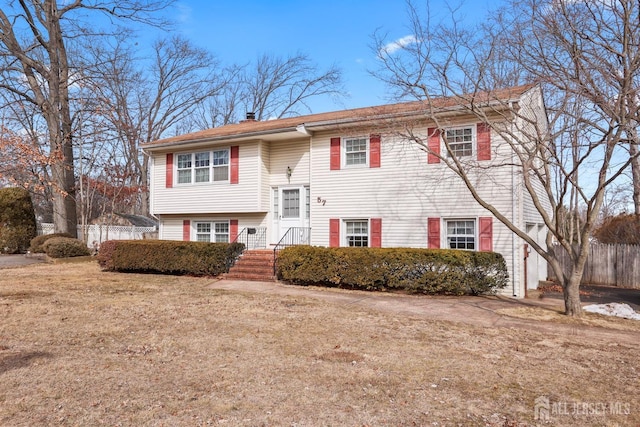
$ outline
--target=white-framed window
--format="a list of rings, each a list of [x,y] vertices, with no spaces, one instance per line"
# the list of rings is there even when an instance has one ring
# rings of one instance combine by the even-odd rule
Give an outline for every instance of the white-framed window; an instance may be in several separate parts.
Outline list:
[[[213,151],[213,181],[225,181],[229,180],[229,152],[228,148],[223,150],[219,150]]]
[[[273,211],[274,219],[278,219],[279,215],[279,189],[275,186],[273,189],[272,187],[273,207]]]
[[[201,242],[211,242],[211,223],[207,222],[200,222],[195,224],[196,232],[196,241]]]
[[[474,127],[468,127],[454,128],[445,130],[445,137],[452,153],[457,158],[473,156],[475,135]]]
[[[222,181],[229,181],[229,149],[221,149],[219,150],[177,154],[177,184],[204,183]]]
[[[192,154],[191,153],[187,154],[177,154],[177,160],[178,184],[192,183]]]
[[[200,152],[198,153],[194,153],[195,163],[195,182],[209,182],[210,172],[210,152]]]
[[[451,219],[449,220],[445,220],[446,230],[446,236],[447,248],[454,249],[473,250],[477,250],[476,239],[476,219]]]
[[[208,242],[229,243],[229,221],[216,221],[214,222],[195,222],[196,239],[194,240],[201,242]]]
[[[368,145],[369,141],[367,137],[349,137],[343,138],[344,156],[344,165],[348,167],[350,166],[367,165],[368,163]]]
[[[353,220],[344,220],[346,246],[353,247],[369,247],[369,222],[365,219],[355,219]]]

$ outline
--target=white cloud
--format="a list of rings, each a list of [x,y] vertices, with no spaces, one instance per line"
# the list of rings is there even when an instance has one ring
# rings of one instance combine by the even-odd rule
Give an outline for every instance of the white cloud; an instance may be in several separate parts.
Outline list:
[[[381,48],[378,55],[388,55],[392,54],[397,51],[417,42],[417,38],[413,35],[407,35],[389,43],[388,43]]]

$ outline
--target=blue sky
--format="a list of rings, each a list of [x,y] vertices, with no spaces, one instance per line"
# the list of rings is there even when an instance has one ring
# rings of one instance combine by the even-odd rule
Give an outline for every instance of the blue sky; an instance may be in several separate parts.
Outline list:
[[[178,2],[171,12],[173,19],[177,21],[177,30],[197,45],[212,51],[224,64],[247,63],[263,53],[285,56],[300,51],[307,54],[323,69],[335,64],[342,70],[347,97],[338,105],[329,99],[319,100],[312,103],[313,112],[319,112],[389,103],[389,93],[379,81],[369,75],[368,71],[374,69],[376,60],[371,48],[373,33],[378,30],[387,35],[389,42],[410,35],[405,0],[330,0],[316,1],[282,0],[184,0]],[[464,14],[471,20],[483,16],[486,9],[496,7],[500,0],[468,0],[461,6]],[[429,0],[431,10],[444,16],[448,14],[447,4],[459,6],[460,1]]]

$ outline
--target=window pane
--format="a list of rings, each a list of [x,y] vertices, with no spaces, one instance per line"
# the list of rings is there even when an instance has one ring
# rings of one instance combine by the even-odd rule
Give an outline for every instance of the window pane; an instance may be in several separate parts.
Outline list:
[[[364,221],[345,221],[346,229],[346,238],[348,246],[357,247],[368,247],[368,221],[364,220]]]
[[[347,153],[346,156],[346,165],[366,164],[366,153]]]
[[[359,138],[355,139],[349,139],[345,140],[345,154],[346,165],[351,165],[366,164],[366,158],[367,142],[366,138]]]
[[[213,180],[216,181],[224,181],[228,180],[228,166],[214,166],[213,171]]]
[[[196,223],[196,240],[200,242],[210,242],[211,240],[211,224],[209,223]]]
[[[204,152],[202,153],[196,153],[195,156],[195,166],[196,168],[201,167],[208,167],[210,161],[208,152]]]
[[[448,247],[452,249],[475,250],[475,220],[452,220],[446,222],[447,226],[447,239]]]
[[[309,219],[310,217],[310,189],[309,187],[305,187],[306,200],[305,205],[305,218]]]
[[[215,223],[215,242],[224,243],[230,242],[229,241],[229,224],[226,222],[223,222],[219,223]]]
[[[209,169],[208,167],[206,168],[200,168],[195,170],[195,182],[209,182]]]
[[[228,165],[229,161],[228,150],[221,150],[217,151],[213,151],[213,165],[215,166]]]
[[[277,218],[279,214],[279,192],[277,188],[273,188],[273,206],[274,218]]]
[[[191,154],[179,154],[177,157],[177,166],[179,169],[190,168],[192,167],[191,158],[192,158]]]
[[[182,184],[183,183],[190,183],[191,181],[191,169],[186,169],[188,170],[178,170],[178,183]]]
[[[472,128],[463,128],[459,129],[446,130],[446,137],[452,152],[455,157],[461,157],[472,156],[473,148],[473,132]]]
[[[299,189],[291,189],[289,190],[282,190],[282,218],[300,218],[300,206]]]

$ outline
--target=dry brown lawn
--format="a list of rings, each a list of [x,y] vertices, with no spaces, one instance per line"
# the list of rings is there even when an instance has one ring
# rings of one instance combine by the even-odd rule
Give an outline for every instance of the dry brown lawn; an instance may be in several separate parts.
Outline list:
[[[588,332],[574,336],[547,334],[516,328],[483,328],[461,323],[438,321],[300,297],[256,294],[206,289],[212,279],[164,276],[104,273],[93,263],[56,265],[42,265],[0,270],[0,425],[154,426],[199,425],[249,426],[449,426],[592,425],[597,426],[640,425],[640,365],[637,339],[629,342],[629,330],[620,342],[588,339]],[[544,423],[534,420],[534,400],[542,395],[550,400],[551,422]]]

